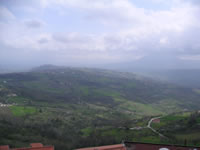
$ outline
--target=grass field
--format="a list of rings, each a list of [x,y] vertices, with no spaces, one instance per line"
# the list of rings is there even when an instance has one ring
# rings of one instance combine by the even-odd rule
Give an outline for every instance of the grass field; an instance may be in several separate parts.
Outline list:
[[[193,133],[181,134],[177,134],[176,136],[178,139],[185,140],[189,141],[198,139],[200,142],[200,135],[199,137],[200,133],[200,132],[191,132]],[[199,143],[199,142],[198,141],[198,143]]]
[[[15,97],[10,97],[7,99],[9,103],[14,103],[21,104],[25,104],[29,102],[29,99],[23,97],[17,96]]]
[[[33,107],[27,106],[11,106],[10,109],[13,114],[13,115],[18,116],[22,116],[29,115],[33,114],[37,112],[37,109]]]
[[[187,118],[191,115],[191,112],[182,112],[180,113],[172,114],[165,116],[160,119],[160,123],[152,123],[152,127],[156,129],[160,129],[159,128],[171,123],[176,122],[180,120],[183,120]]]
[[[143,116],[151,116],[162,115],[165,113],[156,109],[150,105],[139,103],[135,102],[120,98],[115,98],[115,101],[122,103],[118,106],[122,109],[132,112],[134,112],[136,116],[140,117]]]
[[[192,90],[198,94],[200,94],[200,89],[194,89]]]

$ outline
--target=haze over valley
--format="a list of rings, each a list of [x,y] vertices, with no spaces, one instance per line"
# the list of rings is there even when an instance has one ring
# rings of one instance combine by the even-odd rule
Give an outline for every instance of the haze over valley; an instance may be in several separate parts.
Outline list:
[[[123,141],[140,142],[155,144],[163,144],[193,146],[200,146],[200,19],[200,2],[195,0],[91,0],[5,0],[0,0],[0,145],[8,145],[12,148],[17,147],[26,147],[31,143],[42,143],[46,145],[54,145],[56,150],[70,150],[85,147],[119,144]]]

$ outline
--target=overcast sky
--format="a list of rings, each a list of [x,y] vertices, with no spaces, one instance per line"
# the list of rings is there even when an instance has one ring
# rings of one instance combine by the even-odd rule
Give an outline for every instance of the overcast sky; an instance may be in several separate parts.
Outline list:
[[[165,66],[172,67],[200,68],[200,0],[0,0],[0,66],[7,65],[36,65],[45,64],[70,65],[94,65],[122,63],[130,62],[137,64],[156,66],[161,68]]]

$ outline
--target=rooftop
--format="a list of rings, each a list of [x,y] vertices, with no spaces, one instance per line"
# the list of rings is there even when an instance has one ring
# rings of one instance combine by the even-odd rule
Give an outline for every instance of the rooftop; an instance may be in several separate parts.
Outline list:
[[[79,150],[126,150],[125,146],[123,145],[125,144],[119,144],[117,145],[112,145],[106,146],[94,147],[88,148],[76,149]]]
[[[7,145],[0,146],[0,150],[54,150],[54,146],[43,146],[43,144],[39,143],[31,143],[31,145],[30,143],[31,147],[21,148],[11,148]]]
[[[134,142],[125,142],[122,144],[106,146],[94,147],[89,148],[85,148],[77,149],[78,150],[200,150],[200,147],[191,147],[187,146],[171,145],[155,144],[142,143]]]

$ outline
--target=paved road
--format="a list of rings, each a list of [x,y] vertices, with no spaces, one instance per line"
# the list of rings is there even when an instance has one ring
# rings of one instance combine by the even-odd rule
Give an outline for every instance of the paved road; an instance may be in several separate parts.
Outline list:
[[[151,118],[149,122],[148,123],[147,128],[151,129],[153,132],[157,134],[161,137],[167,138],[165,136],[157,131],[151,127],[152,122],[157,119],[160,119],[161,117],[162,116],[159,117]]]
[[[160,137],[167,138],[167,137],[157,131],[151,127],[151,125],[154,120],[162,118],[162,116],[158,117],[155,117],[150,119],[146,127],[134,127],[129,129],[132,130],[139,130],[143,129],[148,128],[154,132],[155,133],[159,135]]]

